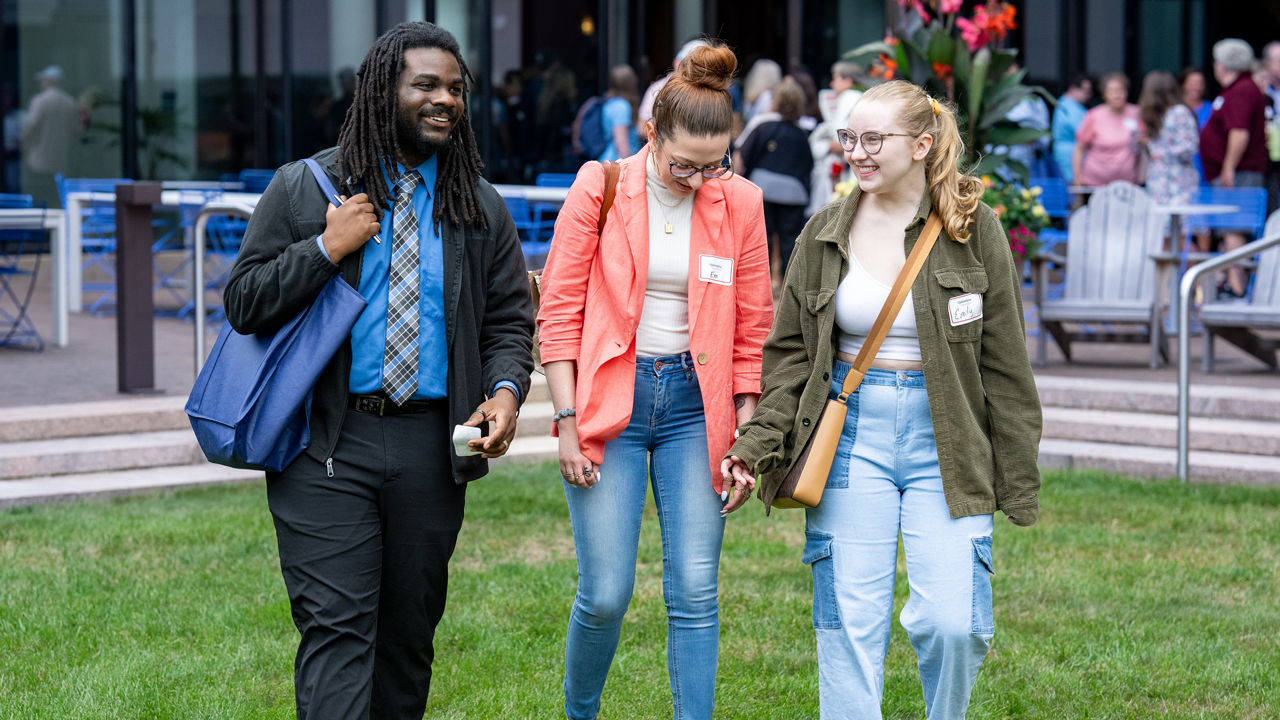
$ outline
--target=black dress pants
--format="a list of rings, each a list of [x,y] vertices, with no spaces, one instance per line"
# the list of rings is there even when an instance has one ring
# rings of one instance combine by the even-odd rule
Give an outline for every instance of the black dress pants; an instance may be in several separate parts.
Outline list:
[[[803,214],[806,206],[800,205],[786,205],[765,201],[763,205],[767,239],[771,255],[774,244],[774,234],[778,235],[780,263],[780,272],[784,278],[797,238],[804,228],[805,222]]]
[[[423,716],[428,695],[433,655],[433,634],[446,606],[447,568],[463,520],[465,485],[455,485],[451,470],[452,447],[444,402],[427,412],[384,417],[348,410],[332,460],[332,478],[325,465],[303,453],[284,472],[267,474],[268,499],[277,534],[282,572],[301,639],[295,661],[295,688],[298,720],[418,719]]]

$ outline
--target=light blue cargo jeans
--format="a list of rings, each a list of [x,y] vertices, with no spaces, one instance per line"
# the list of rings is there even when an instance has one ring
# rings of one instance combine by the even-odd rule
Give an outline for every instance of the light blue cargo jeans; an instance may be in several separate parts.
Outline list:
[[[634,587],[640,529],[648,485],[652,482],[663,547],[663,592],[668,618],[668,667],[675,720],[710,720],[713,711],[718,657],[718,566],[725,522],[719,514],[724,504],[711,484],[704,410],[698,378],[688,352],[683,355],[637,359],[634,397],[630,423],[617,438],[606,443],[599,482],[587,490],[565,483],[579,573],[577,592],[570,618],[566,648],[565,707],[569,720],[589,720],[597,716],[607,675],[617,648],[622,624]]]
[[[811,565],[814,585],[813,620],[817,638],[821,716],[824,720],[846,719],[871,720],[880,719],[885,659],[890,638],[899,532],[904,546],[910,596],[899,618],[917,654],[928,720],[958,720],[964,717],[972,689],[994,633],[990,577],[993,515],[951,518],[944,495],[923,373],[890,371],[872,368],[854,397],[821,504],[807,511],[806,544],[802,561]],[[837,360],[833,373],[832,398],[838,393],[850,366]]]

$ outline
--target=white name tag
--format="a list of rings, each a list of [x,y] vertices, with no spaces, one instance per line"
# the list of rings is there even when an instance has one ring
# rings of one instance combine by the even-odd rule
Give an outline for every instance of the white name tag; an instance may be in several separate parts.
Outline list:
[[[1137,132],[1138,128],[1138,121],[1133,118],[1126,118],[1121,122],[1127,131],[1132,132]]]
[[[983,303],[981,294],[971,293],[950,299],[948,306],[951,326],[959,326],[983,318]]]
[[[732,285],[733,277],[733,259],[700,254],[699,271],[699,279],[706,282],[710,282],[727,286]]]

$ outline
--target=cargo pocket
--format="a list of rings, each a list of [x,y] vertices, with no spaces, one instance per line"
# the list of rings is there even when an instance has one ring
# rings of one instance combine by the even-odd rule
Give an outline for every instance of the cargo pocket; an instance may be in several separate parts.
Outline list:
[[[840,627],[839,613],[836,598],[832,552],[833,534],[811,531],[806,531],[806,542],[802,562],[811,566],[813,577],[813,624],[815,629],[831,629]]]
[[[971,633],[990,636],[994,634],[993,601],[992,596],[991,577],[993,573],[992,560],[992,538],[988,536],[972,538],[973,554],[973,577]]]
[[[961,324],[953,324],[952,311],[952,300],[967,295],[977,295],[980,300],[988,288],[988,279],[983,267],[958,267],[956,268],[945,268],[935,271],[935,279],[943,289],[941,296],[946,304],[937,309],[942,315],[948,340],[952,342],[975,342],[981,338],[982,328],[982,318],[980,312],[977,318],[968,318],[973,309],[970,305],[964,313],[961,307],[953,308],[964,317],[955,320]]]
[[[847,407],[846,418],[825,487],[831,489],[847,488],[849,484],[849,469],[856,440],[856,430],[859,407],[859,394],[855,392],[847,401]],[[835,383],[834,378],[832,388],[829,394],[829,399],[833,400],[837,398],[842,388],[842,383]]]

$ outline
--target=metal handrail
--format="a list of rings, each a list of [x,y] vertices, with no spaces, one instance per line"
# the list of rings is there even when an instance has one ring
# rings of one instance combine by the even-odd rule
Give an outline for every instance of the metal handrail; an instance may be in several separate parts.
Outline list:
[[[193,242],[194,286],[193,298],[194,302],[195,352],[195,373],[198,378],[205,359],[205,319],[204,257],[205,251],[206,229],[209,218],[213,216],[233,216],[249,219],[254,211],[253,207],[244,203],[227,201],[213,201],[205,204],[197,213],[194,224]]]
[[[1190,268],[1181,279],[1179,290],[1178,335],[1178,424],[1177,447],[1177,471],[1180,482],[1187,482],[1189,477],[1188,459],[1189,447],[1189,320],[1190,295],[1199,276],[1207,272],[1243,261],[1268,248],[1280,244],[1280,233],[1259,239]]]

